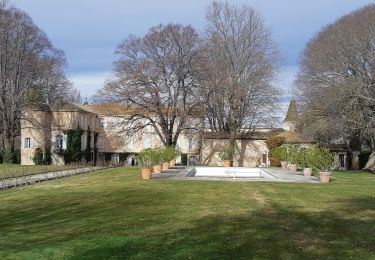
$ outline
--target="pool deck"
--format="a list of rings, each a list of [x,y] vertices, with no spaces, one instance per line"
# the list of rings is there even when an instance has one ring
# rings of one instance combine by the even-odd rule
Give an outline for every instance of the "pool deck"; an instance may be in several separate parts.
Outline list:
[[[231,178],[215,177],[189,177],[185,176],[195,167],[193,166],[176,166],[164,171],[159,174],[153,174],[151,179],[158,180],[198,180],[221,181],[254,181],[277,182],[305,183],[320,183],[319,178],[314,176],[308,177],[303,176],[303,172],[292,173],[288,170],[283,169],[279,168],[261,168],[266,172],[278,178],[273,179],[261,178],[237,178],[229,177]]]

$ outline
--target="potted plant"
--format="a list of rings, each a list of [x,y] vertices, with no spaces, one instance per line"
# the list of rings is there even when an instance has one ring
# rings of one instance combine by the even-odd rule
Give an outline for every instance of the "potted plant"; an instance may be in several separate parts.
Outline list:
[[[154,164],[153,165],[153,172],[156,174],[158,174],[162,172],[162,161],[163,163],[162,157],[163,149],[159,147],[154,147],[156,148],[152,148],[152,155]]]
[[[330,170],[329,170],[334,160],[334,156],[333,155],[328,148],[321,147],[317,146],[314,146],[309,149],[309,156],[311,163],[312,167],[318,170],[320,178],[321,183],[329,183],[331,174]]]
[[[300,151],[297,157],[297,163],[299,167],[303,168],[303,172],[304,176],[312,176],[312,169],[310,165],[309,156],[309,150],[307,149],[300,149]]]
[[[151,148],[147,148],[140,151],[136,157],[136,160],[139,166],[141,167],[142,179],[150,179],[152,174],[152,166],[154,165],[153,152]]]
[[[176,163],[176,158],[180,156],[181,154],[181,152],[177,149],[174,148],[173,154],[173,158],[174,159],[170,160],[170,167],[175,167]]]
[[[173,158],[174,160],[175,149],[171,146],[167,146],[169,147],[164,148],[162,154],[162,162],[163,160],[162,169],[164,170],[168,170],[170,166],[170,162]]]
[[[288,164],[287,161],[288,157],[287,148],[285,145],[284,145],[277,147],[273,152],[273,157],[280,161],[281,165],[282,168],[286,169]]]
[[[229,148],[227,149],[223,149],[219,152],[219,156],[222,161],[223,159],[223,163],[224,167],[230,167],[233,161],[235,150],[233,148]]]
[[[297,145],[289,145],[287,148],[289,163],[290,161],[290,171],[294,173],[298,172],[297,171],[297,163],[299,155],[299,146]]]

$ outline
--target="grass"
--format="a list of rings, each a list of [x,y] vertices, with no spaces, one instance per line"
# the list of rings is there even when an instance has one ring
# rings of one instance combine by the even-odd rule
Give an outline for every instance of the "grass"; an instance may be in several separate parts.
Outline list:
[[[47,172],[63,170],[71,169],[76,168],[82,166],[72,165],[29,165],[9,164],[0,164],[0,179],[15,177],[23,176],[33,174]]]
[[[36,185],[8,190],[0,192],[0,259],[105,259],[109,258],[154,259],[347,259],[375,259],[375,174],[355,172],[334,173],[334,181],[328,184],[315,184],[255,182],[222,182],[206,181],[140,180],[139,168],[118,168],[46,182]]]

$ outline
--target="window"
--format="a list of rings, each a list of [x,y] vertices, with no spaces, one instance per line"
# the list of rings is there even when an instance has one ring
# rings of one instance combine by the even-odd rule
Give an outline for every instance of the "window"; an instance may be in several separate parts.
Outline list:
[[[134,147],[134,137],[133,136],[129,138],[128,147],[129,149],[133,149]]]
[[[115,164],[118,164],[119,162],[119,154],[112,154],[111,157],[111,162]]]
[[[97,149],[100,150],[104,149],[104,142],[102,137],[98,137],[96,145]]]
[[[346,159],[344,154],[339,154],[339,168],[341,169],[345,169],[345,159]]]
[[[103,118],[99,118],[99,126],[100,128],[104,128],[106,126],[105,119]]]
[[[121,125],[121,123],[122,119],[120,117],[116,116],[114,117],[113,118],[112,123],[113,127],[116,127]]]
[[[57,135],[56,137],[56,141],[55,145],[56,149],[63,149],[63,136],[61,135]]]
[[[31,148],[31,138],[25,138],[24,147],[25,148]]]
[[[80,118],[80,127],[83,128],[87,128],[85,127],[86,119],[85,115],[81,115]]]
[[[193,142],[193,138],[189,138],[188,141],[188,150],[193,150],[193,145],[194,147]]]
[[[151,140],[149,136],[145,136],[143,140],[143,148],[150,148],[151,146]]]

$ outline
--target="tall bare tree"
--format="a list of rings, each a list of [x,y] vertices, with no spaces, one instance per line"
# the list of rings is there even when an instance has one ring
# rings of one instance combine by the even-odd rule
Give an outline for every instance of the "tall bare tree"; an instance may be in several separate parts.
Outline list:
[[[275,111],[275,105],[278,92],[273,83],[280,64],[280,59],[269,29],[265,26],[264,21],[260,14],[249,6],[233,6],[228,3],[214,1],[208,9],[207,18],[207,25],[205,39],[206,66],[204,87],[206,124],[215,132],[225,132],[230,133],[232,145],[237,133],[251,133],[256,127],[265,126],[269,123]]]
[[[62,69],[65,64],[65,59],[62,51],[56,50],[52,45],[43,31],[38,28],[27,14],[20,10],[8,4],[7,1],[0,1],[0,91],[1,133],[3,137],[3,147],[7,146],[14,150],[14,139],[19,133],[20,128],[19,123],[22,109],[26,102],[27,93],[32,89],[37,88],[42,100],[47,98],[50,100],[59,95],[61,96],[67,88],[67,81],[63,73]]]
[[[305,131],[321,142],[329,142],[337,138],[350,139],[350,146],[357,151],[361,149],[361,143],[366,142],[372,149],[375,149],[375,19],[375,4],[370,4],[339,19],[321,30],[307,45],[302,57],[301,70],[297,79],[297,88],[301,101],[303,113],[302,124]]]
[[[116,52],[120,58],[115,62],[114,77],[99,93],[105,100],[126,105],[132,112],[131,116],[125,119],[123,126],[124,134],[132,135],[148,126],[152,127],[160,138],[164,145],[176,145],[180,133],[186,129],[195,128],[191,116],[197,112],[200,99],[197,95],[200,72],[200,60],[198,34],[191,26],[184,26],[176,24],[154,26],[144,37],[129,36],[118,46]]]

